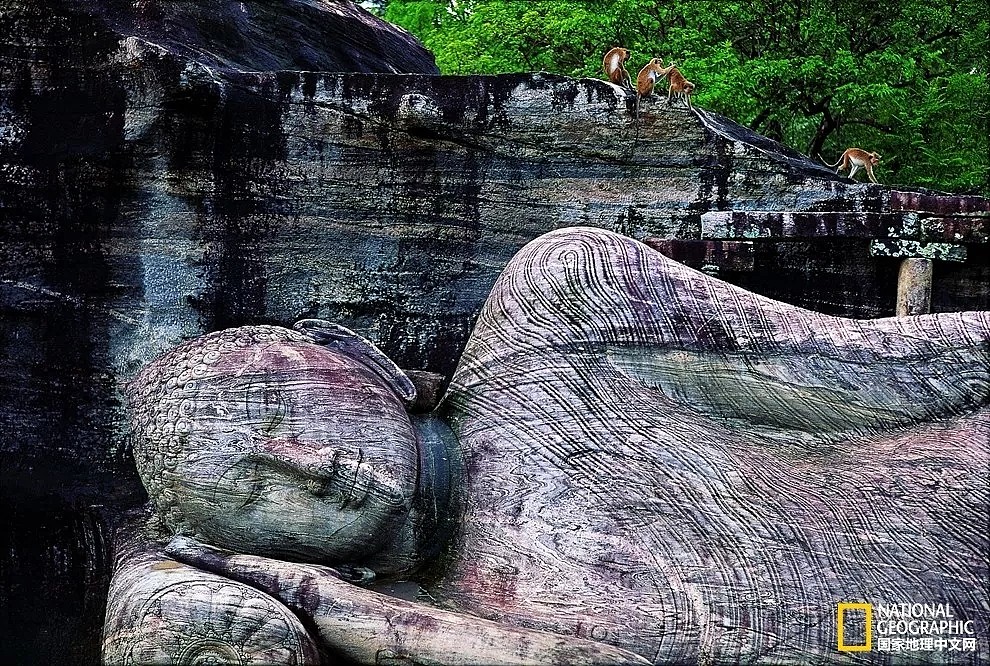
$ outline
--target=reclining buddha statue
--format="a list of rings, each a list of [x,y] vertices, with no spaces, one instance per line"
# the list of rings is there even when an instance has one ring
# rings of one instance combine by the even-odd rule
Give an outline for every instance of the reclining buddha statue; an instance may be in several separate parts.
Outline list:
[[[863,653],[840,648],[838,604],[938,604],[983,637],[990,617],[987,525],[990,521],[990,312],[973,312],[858,321],[827,316],[763,298],[678,264],[634,240],[598,229],[575,228],[552,232],[521,249],[494,285],[440,405],[425,414],[413,409],[417,390],[407,375],[370,342],[333,323],[306,319],[292,327],[248,326],[211,333],[181,345],[149,363],[127,387],[135,461],[151,501],[148,516],[121,541],[107,612],[103,649],[106,663],[614,664],[861,663]],[[925,662],[969,663],[990,660],[990,644],[979,639],[966,650],[923,653]],[[869,633],[846,629],[845,643],[868,640]]]

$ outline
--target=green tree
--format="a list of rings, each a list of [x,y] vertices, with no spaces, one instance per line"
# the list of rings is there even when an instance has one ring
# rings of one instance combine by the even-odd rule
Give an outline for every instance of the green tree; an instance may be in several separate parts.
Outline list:
[[[488,74],[542,70],[575,76],[603,77],[600,58],[610,46],[622,45],[633,51],[632,75],[653,55],[676,61],[682,72],[697,85],[696,104],[728,116],[808,154],[834,160],[845,147],[856,146],[881,152],[883,181],[990,195],[987,136],[990,131],[990,90],[987,79],[990,19],[986,0],[955,0],[939,3],[917,0],[888,0],[880,4],[852,0],[618,0],[611,2],[568,0],[388,0],[384,17],[412,31],[435,53],[441,71],[448,74]]]

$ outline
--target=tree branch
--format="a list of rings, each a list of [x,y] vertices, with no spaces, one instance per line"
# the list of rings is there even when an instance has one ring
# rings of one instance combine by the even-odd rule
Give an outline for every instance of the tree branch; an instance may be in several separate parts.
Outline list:
[[[838,128],[838,123],[835,118],[831,115],[829,107],[830,98],[820,103],[820,111],[822,114],[822,119],[811,142],[809,144],[807,155],[814,157],[820,157],[820,153],[829,136]]]
[[[937,33],[928,37],[924,37],[920,40],[926,44],[931,44],[942,39],[950,37],[957,37],[961,36],[961,31],[956,28],[947,28]]]
[[[750,124],[750,127],[754,130],[758,130],[761,125],[765,122],[772,112],[772,107],[767,107],[762,110],[753,120]]]

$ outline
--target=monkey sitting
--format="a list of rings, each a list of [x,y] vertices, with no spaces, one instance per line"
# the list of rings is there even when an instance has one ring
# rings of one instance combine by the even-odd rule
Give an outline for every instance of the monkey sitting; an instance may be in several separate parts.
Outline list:
[[[638,73],[636,89],[639,97],[646,97],[653,93],[657,80],[666,77],[671,70],[675,68],[674,62],[667,68],[663,68],[663,62],[661,58],[654,58]]]
[[[845,169],[849,169],[848,178],[852,179],[855,174],[861,167],[865,169],[871,182],[878,183],[873,174],[873,167],[878,165],[881,157],[877,152],[868,152],[859,148],[848,148],[843,153],[839,160],[834,164],[825,164],[831,168],[839,167],[836,170],[837,173]]]
[[[653,94],[656,83],[659,79],[664,78],[675,65],[673,63],[667,68],[663,68],[663,62],[661,58],[654,58],[638,73],[636,89],[637,94],[636,99],[636,117],[638,122],[640,100]]]
[[[671,95],[682,97],[686,100],[689,109],[693,109],[690,97],[696,86],[684,77],[678,69],[672,64],[668,70],[666,75],[668,79],[668,106],[672,105]]]
[[[610,81],[615,84],[627,88],[632,88],[630,73],[625,68],[624,64],[629,58],[629,50],[619,47],[614,47],[606,53],[603,59],[603,63],[605,71]]]

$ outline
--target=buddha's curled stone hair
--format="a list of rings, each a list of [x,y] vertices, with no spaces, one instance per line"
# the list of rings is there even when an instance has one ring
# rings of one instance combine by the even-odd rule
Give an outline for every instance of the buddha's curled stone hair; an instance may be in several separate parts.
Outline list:
[[[191,426],[189,419],[200,380],[217,374],[217,364],[226,354],[258,344],[290,342],[311,343],[313,339],[302,333],[277,326],[258,325],[224,330],[204,335],[184,343],[151,361],[127,386],[125,392],[128,404],[135,462],[142,481],[159,514],[170,524],[176,524],[171,514],[175,508],[174,496],[166,484],[166,471],[175,470],[184,451]]]

